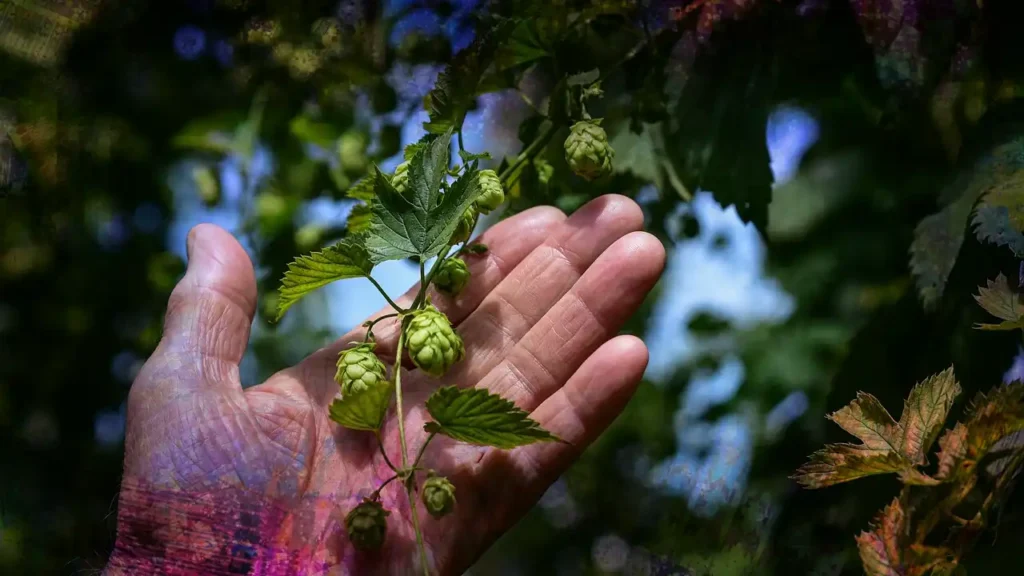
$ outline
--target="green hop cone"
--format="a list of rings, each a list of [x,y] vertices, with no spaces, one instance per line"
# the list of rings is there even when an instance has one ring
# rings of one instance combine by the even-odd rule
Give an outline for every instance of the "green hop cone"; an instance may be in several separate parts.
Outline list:
[[[431,476],[424,483],[421,494],[422,500],[428,512],[435,518],[440,518],[450,513],[454,507],[456,502],[454,485],[444,477],[436,476]]]
[[[473,231],[476,218],[476,210],[471,206],[465,210],[459,220],[458,225],[449,242],[452,245],[458,244],[468,240]]]
[[[469,281],[471,274],[465,262],[460,258],[451,258],[443,261],[434,278],[434,285],[442,292],[454,296],[459,294]]]
[[[376,345],[372,342],[365,342],[343,351],[339,354],[335,379],[341,387],[343,395],[357,394],[386,380],[386,368],[373,351]]]
[[[386,518],[389,514],[378,501],[371,500],[365,500],[346,515],[345,524],[348,535],[354,546],[361,550],[375,550],[380,548],[384,541],[387,529],[387,523]]]
[[[478,177],[478,181],[482,190],[474,203],[475,207],[482,213],[487,214],[496,209],[504,202],[504,192],[499,178],[496,172],[490,169],[480,170]]]
[[[365,136],[361,133],[357,131],[347,131],[339,138],[337,148],[340,164],[344,172],[350,175],[363,173],[367,169],[368,163],[368,159],[366,155],[366,148],[367,144]]]
[[[606,131],[600,126],[600,119],[578,121],[571,127],[571,131],[564,144],[565,158],[573,172],[586,180],[591,181],[608,174],[612,171],[612,161],[614,157],[614,150],[608,143]]]
[[[391,180],[391,183],[395,190],[400,194],[404,194],[408,188],[409,178],[408,170],[409,166],[409,161],[406,161],[399,164],[396,168]]]
[[[447,317],[435,307],[429,304],[423,309],[414,311],[405,329],[405,335],[410,356],[417,367],[430,376],[440,377],[454,364],[464,358],[464,349],[462,339],[454,330]]]

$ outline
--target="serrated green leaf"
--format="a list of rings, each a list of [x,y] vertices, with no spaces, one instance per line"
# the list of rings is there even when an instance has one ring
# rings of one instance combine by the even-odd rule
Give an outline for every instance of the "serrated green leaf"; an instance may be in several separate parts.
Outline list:
[[[863,532],[856,537],[859,552],[866,576],[905,576],[902,558],[903,554],[903,537],[906,527],[906,517],[898,498],[894,498],[892,502],[884,508],[881,514],[876,517],[875,524],[870,531]]]
[[[374,175],[371,174],[362,178],[357,182],[348,188],[345,192],[346,197],[367,202],[372,200],[375,196],[374,188],[375,184],[374,179]]]
[[[438,138],[438,134],[427,133],[416,142],[408,145],[404,148],[403,157],[405,161],[411,161],[415,156],[418,153],[427,147],[432,142]]]
[[[279,289],[279,296],[277,320],[279,321],[286,311],[301,298],[316,289],[338,280],[368,276],[372,270],[373,264],[365,248],[354,239],[345,239],[335,245],[305,256],[300,256],[293,262],[289,264]]]
[[[426,402],[426,408],[435,421],[425,424],[426,431],[440,433],[460,441],[473,444],[508,449],[543,441],[559,441],[557,437],[545,430],[524,411],[518,408],[510,401],[481,388],[460,389],[454,386],[446,386],[435,391]]]
[[[979,198],[999,182],[1015,172],[1024,156],[1021,152],[1024,140],[1018,138],[999,145],[962,172],[953,182],[942,191],[939,199],[945,205],[940,211],[923,219],[916,228],[911,246],[910,266],[922,300],[926,307],[933,308],[941,297],[962,245],[970,217]],[[992,231],[986,226],[984,233]]]
[[[566,82],[568,86],[584,86],[589,85],[597,81],[600,77],[600,70],[596,68],[586,71],[568,76]]]
[[[513,28],[513,21],[502,21],[492,28],[481,31],[470,45],[458,53],[444,70],[439,74],[434,87],[424,98],[424,107],[429,116],[429,120],[423,124],[424,129],[430,134],[442,134],[448,130],[461,125],[464,116],[477,94],[477,88],[483,74],[489,65],[498,46],[504,42]]]
[[[464,164],[468,164],[473,161],[480,160],[487,160],[491,159],[491,155],[487,152],[477,153],[471,153],[464,150],[460,150],[459,153],[461,159]]]
[[[973,219],[976,234],[979,240],[1009,247],[1017,257],[1024,257],[1024,167],[1018,165],[1021,159],[1017,158],[1015,164],[1008,168],[1011,171],[1002,170],[994,177],[994,181],[982,196]]]
[[[346,230],[349,235],[358,235],[366,233],[370,230],[372,218],[372,210],[369,204],[356,204],[351,210],[346,220]]]
[[[898,472],[909,467],[910,463],[898,453],[875,450],[848,443],[826,445],[823,449],[812,454],[810,460],[799,468],[792,478],[807,488],[818,489],[872,475]]]
[[[926,379],[914,386],[905,402],[899,425],[902,435],[900,447],[902,454],[914,464],[923,464],[927,453],[942,429],[953,402],[962,390],[956,381],[952,366],[943,371]]]
[[[468,166],[459,178],[442,195],[439,188],[446,172],[450,131],[411,160],[409,187],[405,194],[398,194],[384,178],[377,178],[376,193],[378,199],[371,204],[373,214],[370,231],[366,234],[366,247],[374,263],[395,259],[416,258],[424,261],[434,256],[446,246],[458,225],[461,215],[479,195],[478,171],[472,166]]]
[[[544,58],[550,54],[534,19],[523,19],[517,23],[508,40],[497,51],[494,59],[497,70],[504,70]]]
[[[345,395],[339,399],[335,399],[329,408],[329,416],[331,420],[344,427],[356,430],[373,431],[379,430],[389,407],[392,395],[393,385],[390,381],[380,381],[377,386],[369,388],[358,393]]]
[[[979,287],[979,293],[974,296],[979,305],[989,313],[1005,322],[998,324],[976,324],[974,328],[984,330],[1012,330],[1024,327],[1024,300],[1019,293],[1011,288],[1007,279],[1001,272],[994,280],[987,280],[987,287]]]

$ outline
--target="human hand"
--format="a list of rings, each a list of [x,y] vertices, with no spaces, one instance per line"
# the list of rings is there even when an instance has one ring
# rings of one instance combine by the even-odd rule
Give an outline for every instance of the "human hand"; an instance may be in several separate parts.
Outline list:
[[[117,544],[105,572],[111,574],[411,574],[417,558],[408,501],[397,481],[381,490],[381,501],[391,512],[384,548],[375,552],[358,552],[346,537],[343,516],[392,473],[371,435],[343,429],[328,419],[326,408],[339,391],[334,375],[338,351],[363,338],[358,329],[260,384],[243,390],[238,373],[257,301],[254,270],[244,250],[228,233],[212,225],[199,225],[189,234],[189,268],[170,297],[162,341],[136,378],[129,395],[123,483],[119,500]],[[411,452],[424,442],[422,401],[441,384],[479,385],[514,401],[544,427],[569,443],[539,443],[507,451],[459,444],[440,437],[430,444],[422,461],[455,483],[458,500],[454,513],[443,518],[422,517],[425,542],[434,574],[461,574],[531,506],[623,409],[645,370],[648,352],[639,338],[615,335],[660,277],[665,253],[658,240],[642,231],[642,210],[628,198],[604,195],[567,218],[553,207],[534,208],[498,224],[481,235],[490,252],[467,259],[474,281],[455,299],[433,293],[433,301],[453,322],[466,343],[466,357],[437,382],[412,370],[402,378],[407,397],[406,432]],[[381,359],[393,358],[399,328],[394,321],[381,321],[374,330]],[[386,452],[396,454],[400,438],[392,422],[381,431]],[[415,285],[397,304],[407,306],[419,289]]]

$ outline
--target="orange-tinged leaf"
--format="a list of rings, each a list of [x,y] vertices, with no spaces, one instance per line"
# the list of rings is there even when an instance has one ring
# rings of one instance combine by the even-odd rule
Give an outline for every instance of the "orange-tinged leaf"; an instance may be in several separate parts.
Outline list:
[[[952,403],[962,390],[956,381],[952,366],[943,371],[926,379],[914,386],[905,402],[899,425],[902,431],[901,453],[914,464],[922,464],[926,461],[925,456],[943,427]]]
[[[848,405],[826,417],[862,441],[865,447],[872,450],[879,450],[884,452],[897,451],[900,437],[897,424],[893,418],[873,395],[858,391],[857,398]]]
[[[899,472],[899,477],[902,482],[907,485],[930,486],[934,486],[940,484],[941,480],[932,477],[914,468],[911,467]]]
[[[884,508],[882,512],[875,520],[875,524],[870,531],[862,532],[856,538],[860,555],[865,572],[869,576],[904,576],[905,572],[902,561],[903,551],[903,542],[906,529],[906,518],[898,498],[894,498],[892,502]]]
[[[974,461],[982,457],[1001,439],[1024,428],[1024,386],[1017,384],[1011,385],[1000,385],[988,394],[978,393],[968,412],[966,457]]]
[[[979,287],[979,293],[974,297],[978,304],[990,314],[1004,321],[998,324],[976,324],[974,328],[984,330],[1012,330],[1024,327],[1024,301],[1021,296],[1009,286],[1008,280],[1001,272],[994,280],[987,280],[987,287]]]
[[[938,467],[936,478],[943,480],[950,479],[957,470],[966,455],[968,430],[962,423],[957,423],[954,428],[946,431],[938,441],[940,448],[938,455]]]
[[[792,478],[807,488],[817,489],[849,481],[866,476],[896,472],[907,468],[911,465],[896,452],[870,449],[852,444],[844,443],[827,445],[812,455],[810,460],[798,469]]]
[[[925,576],[929,574],[934,575],[936,570],[947,572],[956,566],[956,560],[953,552],[949,548],[911,544],[903,557],[906,564],[906,576]]]

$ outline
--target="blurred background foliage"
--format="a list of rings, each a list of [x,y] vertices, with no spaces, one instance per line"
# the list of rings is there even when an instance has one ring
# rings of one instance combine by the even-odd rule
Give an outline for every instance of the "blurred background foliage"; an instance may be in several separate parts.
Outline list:
[[[644,206],[648,227],[670,250],[666,275],[626,331],[645,337],[652,351],[648,376],[624,414],[523,520],[472,569],[472,574],[858,574],[854,536],[897,490],[893,478],[873,478],[823,491],[802,491],[787,477],[823,442],[848,440],[823,418],[865,389],[895,411],[913,383],[954,363],[966,397],[1021,374],[1016,332],[973,332],[972,323],[987,320],[970,295],[1000,272],[1016,279],[1024,245],[1020,171],[1024,163],[1024,61],[1019,56],[1019,2],[982,0],[495,0],[304,1],[194,0],[165,2],[20,0],[0,2],[0,571],[7,574],[54,574],[101,567],[112,546],[127,389],[158,340],[167,297],[184,270],[184,236],[199,221],[215,221],[238,235],[258,267],[260,310],[243,367],[244,384],[252,385],[349,329],[384,303],[369,285],[334,286],[304,300],[280,325],[271,324],[277,284],[291,258],[341,239],[354,202],[345,194],[374,162],[389,172],[430,123],[463,115],[467,150],[491,152],[495,168],[535,142],[537,154],[517,175],[504,216],[537,204],[553,204],[568,212],[604,192],[627,194]],[[577,93],[566,78],[596,69],[604,94],[586,105],[603,122],[616,153],[614,175],[590,184],[569,172],[563,153],[565,110]],[[972,556],[971,574],[1010,574],[1024,528],[1019,494],[999,515],[999,529]],[[374,273],[391,292],[414,281],[415,268],[397,261]],[[423,101],[440,74],[448,74],[448,99],[427,114]]]

